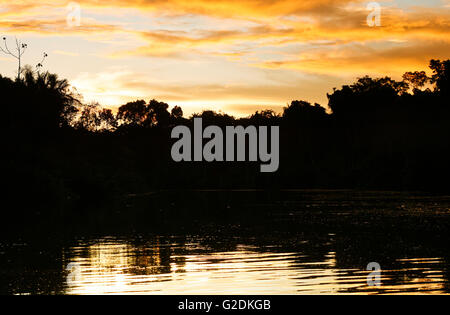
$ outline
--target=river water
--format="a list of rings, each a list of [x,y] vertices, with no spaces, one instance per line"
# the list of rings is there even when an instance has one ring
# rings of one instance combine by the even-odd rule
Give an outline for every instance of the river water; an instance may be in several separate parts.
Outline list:
[[[206,229],[175,230],[153,229],[122,233],[67,234],[62,237],[24,238],[0,241],[0,293],[13,294],[243,294],[437,294],[450,293],[450,257],[449,246],[450,198],[417,194],[379,193],[311,192],[291,195],[271,204],[270,218],[261,222],[209,222]],[[268,208],[264,201],[252,204],[253,209]],[[373,262],[381,268],[378,274],[367,268]]]

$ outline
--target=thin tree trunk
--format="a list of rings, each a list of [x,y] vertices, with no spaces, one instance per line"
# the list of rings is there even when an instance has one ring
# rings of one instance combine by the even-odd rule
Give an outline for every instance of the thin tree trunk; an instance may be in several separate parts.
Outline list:
[[[21,59],[19,56],[18,61],[18,80],[20,81],[21,66]],[[19,53],[20,55],[20,52]]]

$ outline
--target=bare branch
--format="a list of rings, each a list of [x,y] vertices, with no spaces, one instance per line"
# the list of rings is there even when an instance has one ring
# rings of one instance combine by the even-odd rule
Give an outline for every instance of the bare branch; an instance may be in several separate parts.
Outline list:
[[[43,57],[41,61],[42,62],[39,62],[36,66],[36,67],[38,70],[39,72],[39,69],[43,67],[44,60],[48,57],[47,53],[44,52]]]
[[[17,56],[10,51],[7,45],[6,37],[3,37],[3,39],[6,51],[1,48],[2,52],[4,52],[4,53],[12,56],[17,59],[18,59],[18,56]]]
[[[20,53],[20,57],[24,54],[27,48],[27,44],[22,44],[22,52]]]

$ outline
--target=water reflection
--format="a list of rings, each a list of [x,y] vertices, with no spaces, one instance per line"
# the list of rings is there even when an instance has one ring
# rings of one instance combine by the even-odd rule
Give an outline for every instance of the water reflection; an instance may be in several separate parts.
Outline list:
[[[122,214],[111,232],[97,232],[99,224],[94,225],[96,232],[90,235],[88,220],[82,220],[83,226],[79,235],[72,231],[60,238],[48,236],[40,230],[30,231],[20,240],[0,240],[0,294],[283,294],[347,294],[450,293],[450,253],[448,249],[448,237],[450,229],[450,197],[371,192],[357,192],[290,191],[270,196],[259,193],[231,193],[215,192],[170,196],[155,196],[140,205],[130,232]],[[382,268],[380,288],[367,285],[367,265],[372,262],[378,262]],[[161,209],[158,221],[147,209]],[[217,209],[225,216],[217,217],[208,209]],[[103,225],[113,223],[102,218]]]
[[[154,240],[136,245],[133,242],[108,238],[90,242],[81,242],[65,251],[66,258],[64,264],[77,264],[79,274],[66,284],[65,293],[70,294],[241,294],[287,294],[388,293],[446,293],[446,281],[442,270],[446,266],[442,258],[423,258],[397,259],[394,263],[396,269],[382,270],[382,287],[375,288],[367,285],[367,277],[369,273],[363,265],[360,269],[353,268],[347,269],[338,267],[336,253],[331,250],[318,260],[301,251],[290,251],[274,246],[254,246],[237,244],[230,251],[211,251],[210,247],[204,244],[204,239],[184,241],[171,238],[163,240],[157,236]]]

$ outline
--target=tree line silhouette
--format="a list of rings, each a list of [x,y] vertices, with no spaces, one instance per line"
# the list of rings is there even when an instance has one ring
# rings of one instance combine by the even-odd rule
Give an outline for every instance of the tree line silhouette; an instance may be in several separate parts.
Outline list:
[[[169,112],[169,105],[163,102],[138,100],[124,105],[114,112],[95,103],[85,104],[79,94],[70,86],[68,81],[48,72],[36,72],[30,67],[23,67],[21,76],[14,80],[0,75],[0,90],[2,109],[3,149],[4,199],[18,209],[17,213],[40,212],[57,213],[81,204],[101,205],[128,195],[168,189],[228,189],[247,188],[270,189],[319,188],[348,188],[361,189],[449,191],[450,159],[449,137],[450,133],[450,61],[430,60],[432,76],[428,77],[425,71],[405,73],[401,82],[388,77],[380,78],[363,77],[328,94],[329,113],[323,106],[299,100],[292,101],[281,114],[268,110],[259,111],[248,117],[240,118],[207,110],[187,118],[183,116],[183,109],[175,105]],[[192,126],[194,117],[202,117],[204,125],[228,126],[233,125],[280,125],[280,170],[273,174],[260,174],[259,163],[174,163],[170,156],[170,149],[174,141],[170,137],[171,129],[178,124]]]

